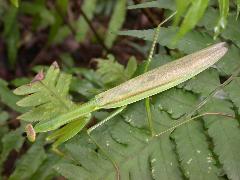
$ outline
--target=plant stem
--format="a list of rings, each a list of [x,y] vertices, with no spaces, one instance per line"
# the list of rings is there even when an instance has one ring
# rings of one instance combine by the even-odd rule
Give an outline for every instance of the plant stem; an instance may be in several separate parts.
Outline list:
[[[143,13],[152,24],[156,26],[159,24],[157,20],[156,20],[154,16],[149,9],[145,8],[141,8],[142,13]],[[141,0],[133,0],[134,4],[140,4],[141,2]]]
[[[97,40],[101,45],[103,48],[103,49],[107,51],[107,53],[110,53],[111,52],[109,48],[107,47],[102,39],[98,33],[93,26],[91,22],[85,13],[80,6],[79,10],[86,22],[94,34]]]
[[[73,35],[76,35],[76,31],[74,27],[72,25],[68,18],[68,17],[69,16],[65,17],[63,12],[62,12],[61,8],[58,8],[60,7],[56,4],[57,5],[54,5],[56,10],[63,20],[64,22],[69,28]]]

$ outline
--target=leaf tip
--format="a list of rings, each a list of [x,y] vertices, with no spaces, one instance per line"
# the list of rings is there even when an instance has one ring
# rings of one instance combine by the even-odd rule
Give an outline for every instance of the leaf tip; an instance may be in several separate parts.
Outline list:
[[[22,115],[18,116],[17,115],[16,119],[21,120],[22,119]]]
[[[19,89],[17,88],[13,90],[13,92],[15,95],[19,95]]]

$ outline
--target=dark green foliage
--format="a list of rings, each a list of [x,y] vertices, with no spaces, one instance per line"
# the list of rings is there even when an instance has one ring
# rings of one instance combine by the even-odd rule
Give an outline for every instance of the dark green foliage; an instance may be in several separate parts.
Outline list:
[[[125,69],[124,66],[120,64],[115,60],[113,56],[109,55],[107,60],[101,59],[97,59],[98,65],[98,69],[96,72],[102,82],[108,87],[113,87],[124,82],[128,80],[132,77],[135,72],[137,68],[137,63],[135,58],[134,57],[130,58],[126,67]]]
[[[145,179],[150,179],[153,177],[157,179],[165,179],[170,177],[170,179],[179,179],[181,176],[178,168],[176,156],[172,156],[173,150],[172,142],[170,140],[166,135],[161,141],[157,138],[151,138],[145,126],[139,127],[134,127],[137,123],[144,124],[144,119],[141,112],[144,112],[144,107],[143,103],[140,103],[133,105],[124,113],[122,119],[120,116],[115,118],[104,127],[96,131],[93,136],[96,141],[101,147],[96,154],[94,149],[99,147],[90,146],[91,139],[89,143],[87,136],[82,136],[77,142],[81,142],[81,146],[73,142],[65,146],[72,157],[78,157],[77,160],[82,166],[73,166],[69,164],[62,164],[56,165],[55,169],[72,179],[77,179],[79,171],[84,176],[93,178],[112,179],[117,175],[116,167],[113,165],[117,166],[121,178],[125,179],[130,177],[134,179],[142,178]],[[155,125],[155,130],[158,132],[167,128],[172,122],[171,118],[165,113],[154,109],[153,114]],[[108,156],[102,155],[102,149],[106,152]],[[68,175],[66,173],[71,169],[72,173]],[[76,156],[80,151],[83,156]],[[159,122],[161,118],[165,122],[159,123]],[[61,171],[64,169],[68,169],[68,171]],[[166,151],[162,149],[169,149]]]
[[[44,75],[41,71],[32,83],[25,85],[29,78],[16,79],[9,83],[0,79],[0,169],[2,174],[4,168],[4,164],[13,152],[19,156],[15,163],[9,179],[13,180],[18,179],[49,180],[61,175],[68,179],[121,179],[168,179],[172,180],[187,179],[195,180],[226,179],[236,180],[240,179],[240,134],[239,125],[240,103],[240,77],[235,77],[232,82],[221,89],[212,97],[208,99],[205,105],[193,114],[216,113],[212,115],[205,115],[176,128],[171,131],[166,131],[185,120],[185,115],[192,112],[195,107],[224,81],[240,67],[240,43],[239,28],[240,22],[237,18],[240,8],[240,1],[221,0],[217,1],[201,0],[176,0],[157,0],[129,6],[128,9],[149,8],[162,8],[165,16],[177,9],[178,12],[171,26],[161,27],[158,41],[160,51],[153,59],[149,69],[157,67],[179,57],[196,51],[216,42],[227,41],[229,45],[229,51],[219,63],[183,84],[150,98],[151,109],[154,130],[156,136],[152,137],[149,128],[144,100],[128,106],[123,112],[102,126],[97,127],[89,137],[84,128],[86,124],[90,120],[90,116],[80,118],[47,135],[38,135],[35,144],[28,143],[23,136],[25,121],[35,124],[47,121],[76,107],[75,101],[87,101],[97,94],[121,83],[143,72],[143,65],[137,66],[135,58],[130,58],[125,67],[117,62],[113,54],[97,60],[97,70],[75,67],[74,59],[70,53],[62,53],[61,58],[64,66],[62,73],[55,63],[49,68],[44,67]],[[67,14],[69,4],[68,0],[57,0],[56,4],[59,9],[46,6],[43,0],[31,2],[11,0],[12,5],[0,11],[0,15],[4,14],[3,35],[7,45],[8,63],[13,66],[16,62],[19,48],[20,34],[17,16],[22,13],[31,16],[33,21],[33,32],[43,28],[49,29],[48,40],[45,45],[59,44],[71,35],[77,42],[84,42],[91,28],[82,15],[69,22],[73,29],[66,23],[62,16]],[[109,22],[107,32],[102,40],[109,49],[117,42],[117,32],[122,26],[126,17],[128,1],[88,1],[84,0],[82,8],[91,22],[95,15],[109,14]],[[152,42],[155,28],[146,30],[134,30],[122,31],[118,34],[134,37]],[[18,118],[25,120],[15,129],[9,129],[11,121],[15,120],[15,115],[12,110],[22,113]],[[94,123],[102,121],[110,113],[105,111],[93,113]],[[13,94],[8,87],[21,86],[14,92],[25,97],[19,97]],[[49,151],[49,146],[60,149],[54,149],[60,156]],[[145,56],[144,46],[138,47]],[[33,70],[39,72],[40,67],[36,66]],[[17,100],[19,105],[25,108],[16,105]],[[95,38],[89,41],[94,42]],[[27,152],[21,154],[23,150]]]

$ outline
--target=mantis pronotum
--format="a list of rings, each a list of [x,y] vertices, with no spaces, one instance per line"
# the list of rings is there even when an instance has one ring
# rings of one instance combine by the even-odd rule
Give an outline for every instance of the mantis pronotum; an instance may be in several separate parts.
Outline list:
[[[86,124],[90,121],[89,115],[93,112],[101,109],[105,109],[120,108],[109,117],[92,128],[90,128],[88,132],[90,132],[107,121],[115,115],[120,112],[129,104],[136,102],[154,95],[169,89],[195,76],[208,68],[222,58],[227,51],[226,43],[222,42],[208,47],[204,49],[179,59],[147,72],[115,87],[99,94],[94,97],[93,99],[86,103],[81,105],[74,110],[70,110],[66,113],[58,116],[52,119],[47,121],[39,122],[34,128],[34,129],[30,126],[27,127],[27,133],[30,140],[34,140],[35,132],[45,132],[55,130],[64,125],[74,121],[76,119],[82,117],[87,117]],[[153,44],[150,53],[145,71],[147,70],[147,67],[151,59],[156,42],[158,32],[160,24],[156,31]],[[146,107],[149,103],[149,101],[146,101]],[[16,88],[15,93],[17,94],[18,90]]]

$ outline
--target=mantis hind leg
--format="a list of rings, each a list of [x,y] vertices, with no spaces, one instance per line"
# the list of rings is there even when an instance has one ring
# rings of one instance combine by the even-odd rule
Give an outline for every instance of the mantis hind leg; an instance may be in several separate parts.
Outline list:
[[[110,115],[100,122],[88,129],[87,132],[89,134],[94,130],[99,127],[103,125],[104,124],[117,115],[123,111],[127,106],[122,106],[124,107],[121,107],[111,113]]]
[[[119,168],[117,164],[113,159],[113,158],[108,155],[108,154],[100,144],[95,140],[93,136],[91,136],[92,131],[93,131],[97,128],[103,125],[111,119],[123,111],[126,107],[127,106],[122,106],[124,107],[121,107],[114,111],[107,117],[103,120],[90,128],[87,130],[87,134],[91,140],[102,152],[110,161],[112,164],[116,172],[116,179],[118,180],[120,179],[120,175]]]

